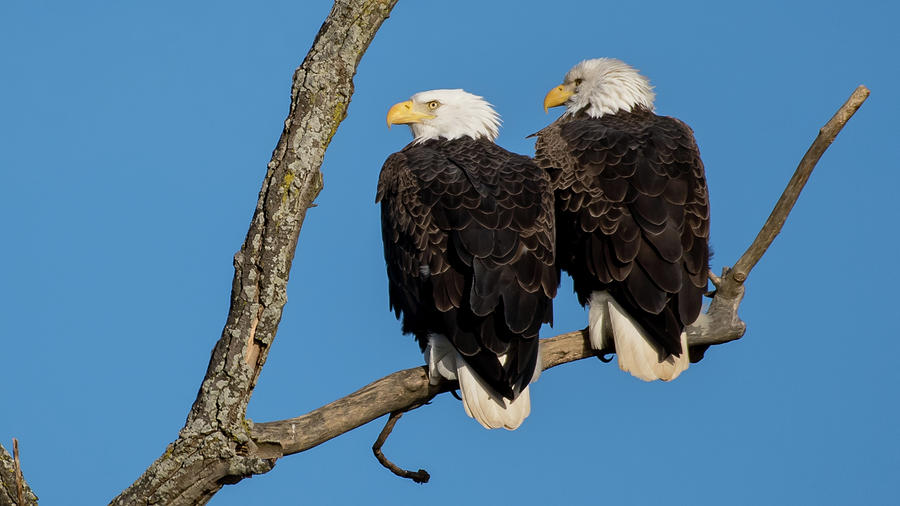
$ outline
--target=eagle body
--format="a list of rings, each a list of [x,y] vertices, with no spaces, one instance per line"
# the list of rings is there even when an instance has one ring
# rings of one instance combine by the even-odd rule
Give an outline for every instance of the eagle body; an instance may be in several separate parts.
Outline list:
[[[571,275],[580,304],[590,306],[589,321],[593,348],[607,352],[615,348],[621,368],[644,380],[673,379],[689,366],[689,356],[684,328],[698,319],[707,282],[709,250],[709,204],[703,164],[691,129],[681,121],[652,113],[652,91],[640,75],[623,72],[617,60],[601,59],[601,93],[590,68],[573,68],[566,80],[581,87],[593,86],[593,96],[612,96],[620,99],[617,108],[578,99],[576,85],[566,104],[574,107],[538,134],[535,161],[550,173],[556,197],[557,265]],[[622,100],[629,90],[638,89],[638,99]],[[696,348],[693,359],[698,361],[704,350]]]
[[[459,380],[465,411],[486,427],[515,429],[530,412],[528,386],[540,370],[538,333],[541,325],[552,321],[552,301],[559,281],[555,267],[554,204],[549,175],[529,158],[506,151],[487,138],[464,135],[456,138],[419,138],[387,159],[380,174],[376,199],[381,205],[382,230],[391,308],[402,321],[402,332],[414,335],[428,363],[430,378]]]

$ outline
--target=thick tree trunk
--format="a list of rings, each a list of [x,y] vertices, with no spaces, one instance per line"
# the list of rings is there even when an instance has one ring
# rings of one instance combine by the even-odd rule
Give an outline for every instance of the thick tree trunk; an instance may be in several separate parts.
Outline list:
[[[323,182],[319,169],[326,150],[339,124],[345,116],[353,91],[352,80],[361,57],[397,0],[341,0],[336,2],[305,59],[294,75],[290,109],[283,132],[271,158],[245,242],[234,258],[235,273],[229,314],[221,337],[213,351],[207,372],[185,425],[178,437],[135,483],[113,500],[112,504],[204,504],[225,484],[234,483],[245,477],[270,471],[276,459],[260,457],[244,419],[247,405],[276,333],[286,301],[286,287],[299,234],[306,212],[322,188]]]

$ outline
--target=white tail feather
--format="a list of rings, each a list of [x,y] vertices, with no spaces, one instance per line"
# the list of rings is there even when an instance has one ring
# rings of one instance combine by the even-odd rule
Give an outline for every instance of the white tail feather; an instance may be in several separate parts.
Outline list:
[[[428,367],[429,382],[433,385],[437,384],[441,378],[453,381],[457,379],[456,370],[456,358],[459,354],[445,336],[437,334],[429,334],[429,339],[424,352],[425,359]]]
[[[643,330],[606,291],[592,292],[589,314],[589,334],[592,347],[596,350],[602,349],[612,339],[615,346],[618,364],[621,370],[631,373],[635,377],[648,381],[659,379],[666,381],[674,379],[689,367],[689,361],[686,332],[681,334],[682,353],[678,356],[670,355],[661,361],[659,359],[659,350],[645,334]]]
[[[542,370],[542,354],[540,346],[538,342],[538,351],[534,373],[529,383],[533,383],[538,380],[541,374]],[[537,339],[537,337],[534,338]]]
[[[509,400],[498,394],[478,376],[444,336],[431,333],[425,352],[425,357],[428,364],[430,383],[435,384],[442,378],[459,381],[461,396],[466,414],[488,429],[501,428],[512,430],[517,429],[530,413],[530,396],[529,387],[525,388],[515,400]],[[505,362],[505,356],[500,356],[501,363]]]

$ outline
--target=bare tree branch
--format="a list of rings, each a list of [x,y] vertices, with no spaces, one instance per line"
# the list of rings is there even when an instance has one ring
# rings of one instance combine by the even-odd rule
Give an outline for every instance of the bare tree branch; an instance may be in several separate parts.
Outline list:
[[[426,403],[436,395],[453,388],[454,384],[446,383],[436,386],[430,385],[424,367],[416,367],[393,373],[372,383],[349,395],[299,417],[273,422],[254,424],[250,432],[262,455],[275,458],[304,451],[380,417],[392,412],[409,410],[418,405]]]
[[[178,437],[135,483],[113,500],[112,504],[202,504],[209,500],[224,484],[235,483],[248,476],[268,472],[276,460],[259,456],[249,434],[245,419],[246,408],[276,333],[286,301],[286,287],[299,234],[306,212],[322,188],[322,176],[319,170],[326,150],[338,126],[345,116],[353,91],[352,80],[361,57],[397,0],[338,0],[334,5],[303,62],[294,74],[290,110],[268,168],[245,242],[234,258],[235,273],[232,288],[231,305],[224,330],[212,353],[207,372],[186,422]]]
[[[260,449],[265,448],[265,455],[275,458],[304,451],[346,432],[387,414],[412,410],[426,403],[438,394],[457,388],[456,383],[444,382],[438,385],[429,384],[425,367],[418,367],[396,372],[378,380],[343,398],[303,415],[285,420],[255,424],[251,430],[252,437]],[[821,131],[801,163],[779,202],[751,247],[741,258],[734,269],[725,268],[721,278],[711,273],[710,278],[717,289],[708,309],[697,321],[686,329],[689,346],[720,344],[738,339],[743,336],[747,325],[739,318],[737,312],[744,293],[743,281],[778,233],[816,163],[840,130],[870,93],[865,87],[860,86]],[[541,340],[542,370],[562,364],[595,356],[585,331],[580,330]],[[733,275],[739,265],[744,275],[739,283]]]
[[[795,172],[760,232],[747,250],[734,265],[730,275],[739,283],[743,283],[750,272],[780,232],[788,216],[821,156],[834,140],[843,127],[869,96],[870,90],[861,84],[829,121],[821,128],[816,138],[801,160]]]
[[[396,423],[403,414],[400,410],[390,414],[387,422],[372,447],[373,452],[377,460],[385,467],[397,476],[410,479],[417,483],[427,483],[430,478],[429,473],[423,469],[416,471],[411,471],[403,469],[397,466],[385,457],[381,449],[392,431]]]
[[[10,455],[8,451],[0,444],[0,506],[12,506],[37,505],[38,498],[25,481],[22,473],[18,447],[18,441],[14,437],[13,441],[14,447],[14,455]]]
[[[23,475],[21,470],[21,466],[19,454],[19,446],[17,438],[13,438],[14,450],[14,465],[15,469],[16,491],[18,504],[25,504],[23,483],[24,481]]]
[[[412,410],[426,403],[438,394],[458,388],[455,382],[443,382],[435,386],[429,383],[425,366],[421,366],[396,372],[382,378],[349,395],[301,416],[284,420],[253,424],[251,432],[254,441],[267,457],[276,458],[305,451],[387,414]],[[584,331],[580,330],[541,340],[542,371],[567,363],[596,356]],[[718,334],[706,336],[700,328],[693,332],[704,340],[699,342],[689,335],[689,344],[707,343],[718,339],[731,340],[738,338],[718,328],[708,329]]]

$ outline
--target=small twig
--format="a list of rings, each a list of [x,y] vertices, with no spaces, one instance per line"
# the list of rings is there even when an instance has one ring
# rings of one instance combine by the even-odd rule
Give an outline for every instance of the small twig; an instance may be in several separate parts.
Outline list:
[[[400,468],[387,459],[382,452],[381,449],[386,440],[391,433],[396,423],[405,411],[395,411],[390,414],[387,422],[372,447],[373,452],[375,456],[381,464],[397,476],[410,479],[417,483],[427,483],[430,478],[429,473],[423,469],[414,472]]]
[[[18,442],[17,438],[13,438],[14,456],[14,464],[17,498],[18,505],[25,505],[24,485],[24,480],[20,463]]]
[[[760,259],[779,233],[818,161],[843,127],[871,93],[865,86],[860,85],[829,121],[820,130],[818,135],[800,162],[794,174],[763,227],[749,248],[734,265],[731,271],[731,276],[739,285],[745,281],[750,271]]]
[[[708,278],[715,288],[718,288],[722,282],[721,277],[717,276],[710,268],[708,271]]]

